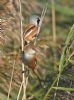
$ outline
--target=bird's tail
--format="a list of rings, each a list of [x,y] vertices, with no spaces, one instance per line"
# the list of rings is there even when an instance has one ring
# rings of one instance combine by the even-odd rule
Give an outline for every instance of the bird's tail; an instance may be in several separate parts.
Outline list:
[[[44,83],[46,70],[45,69],[40,67],[41,66],[37,66],[34,70],[34,72],[38,79],[42,87],[43,86],[44,88]]]

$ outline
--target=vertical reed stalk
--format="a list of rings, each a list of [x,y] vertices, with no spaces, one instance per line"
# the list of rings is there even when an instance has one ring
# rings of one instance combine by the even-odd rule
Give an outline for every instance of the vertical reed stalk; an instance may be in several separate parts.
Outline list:
[[[54,44],[56,41],[56,23],[55,10],[55,4],[54,0],[51,0],[52,8],[52,27],[53,39]]]
[[[54,0],[51,0],[52,10],[52,28],[53,40],[54,50],[53,48],[53,53],[54,65],[54,69],[56,72],[56,65],[55,67],[56,59],[56,47],[55,49],[56,45],[56,22],[55,9],[55,4]]]
[[[9,88],[7,99],[8,100],[9,100],[10,93],[12,88],[11,85],[12,87],[12,83],[14,71],[15,64],[15,60],[14,59],[13,66],[11,77]]]
[[[21,47],[22,51],[24,50],[24,46],[23,35],[23,30],[22,17],[22,11],[21,0],[19,0],[20,6],[20,20],[21,32],[21,45],[22,49]],[[26,73],[22,73],[22,77],[23,87],[23,98],[22,96],[23,100],[26,100],[26,91],[27,83],[26,85],[27,81],[26,83],[27,80],[25,74]],[[22,62],[22,71],[24,71],[25,70],[24,65]]]

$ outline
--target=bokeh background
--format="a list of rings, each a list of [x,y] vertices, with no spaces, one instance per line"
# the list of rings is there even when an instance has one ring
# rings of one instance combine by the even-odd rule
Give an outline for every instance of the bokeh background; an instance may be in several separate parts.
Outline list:
[[[47,9],[41,28],[37,42],[36,46],[40,48],[41,52],[46,56],[37,56],[38,60],[38,64],[40,67],[45,69],[46,71],[45,75],[42,77],[45,77],[45,88],[43,88],[41,87],[39,82],[35,75],[34,75],[31,70],[29,73],[29,78],[27,88],[27,100],[43,100],[44,95],[45,95],[51,86],[59,71],[59,65],[60,59],[62,52],[63,48],[65,45],[65,41],[69,32],[71,28],[74,23],[74,0],[54,0],[52,3],[52,0],[48,0],[48,5]],[[10,95],[10,100],[16,100],[17,96],[22,80],[22,76],[21,69],[22,71],[21,64],[20,55],[21,51],[20,26],[19,1],[20,0],[0,0],[0,100],[6,100],[8,93],[8,92],[13,65],[15,66],[14,71],[12,86],[11,92]],[[66,62],[67,60],[67,64],[61,76],[60,77],[59,85],[60,87],[71,88],[71,87],[74,88],[74,36],[71,42],[71,44],[68,50],[67,49],[67,54],[65,60]],[[34,14],[41,16],[41,14],[46,2],[46,0],[21,0],[22,4],[22,11],[23,27],[23,31],[28,21],[28,20],[31,15],[36,15]],[[57,95],[55,100],[74,100],[74,92],[59,90],[57,90]],[[53,88],[46,100],[54,100],[53,98],[54,98],[55,91]],[[22,92],[20,98],[20,100],[21,100],[22,96]],[[15,60],[15,65],[13,64],[14,62]]]

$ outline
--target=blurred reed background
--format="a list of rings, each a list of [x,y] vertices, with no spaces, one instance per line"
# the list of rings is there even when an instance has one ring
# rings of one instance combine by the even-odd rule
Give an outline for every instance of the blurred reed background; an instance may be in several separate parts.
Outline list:
[[[42,52],[43,52],[46,57],[44,59],[43,57],[38,55],[38,63],[41,67],[46,69],[45,80],[45,88],[42,88],[39,83],[37,79],[31,71],[30,70],[28,84],[26,93],[27,97],[27,100],[72,100],[74,99],[74,54],[74,37],[72,36],[71,42],[66,52],[65,61],[65,67],[60,77],[59,84],[57,86],[67,88],[65,89],[60,89],[55,92],[57,92],[56,99],[54,99],[54,95],[55,93],[54,89],[50,89],[52,90],[48,95],[47,93],[48,91],[51,87],[59,72],[59,68],[60,60],[63,49],[66,44],[65,43],[66,39],[71,28],[74,23],[74,0],[48,0],[48,6],[46,14],[43,21],[39,35],[39,38],[37,42],[37,46],[40,47],[41,51]],[[13,65],[14,59],[15,61],[15,65],[11,92],[10,95],[10,100],[16,100],[19,88],[22,80],[21,65],[20,57],[21,49],[20,31],[19,10],[19,0],[0,0],[0,45],[0,100],[6,100],[8,93],[8,92],[10,81]],[[33,14],[37,14],[40,16],[46,1],[47,0],[21,0],[22,4],[22,7],[23,29],[28,22],[29,16],[31,16]],[[21,100],[22,96],[22,92],[20,98],[19,100]],[[57,82],[54,84],[56,87]],[[46,96],[44,95],[47,94]],[[46,99],[43,98],[45,97]]]

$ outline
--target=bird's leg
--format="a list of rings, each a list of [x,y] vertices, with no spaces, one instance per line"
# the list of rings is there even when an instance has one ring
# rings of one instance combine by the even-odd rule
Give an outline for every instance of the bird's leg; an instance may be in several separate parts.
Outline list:
[[[29,75],[29,69],[28,68],[24,68],[26,69],[21,72],[24,73],[25,73],[26,77]]]
[[[28,44],[27,41],[24,41],[24,46],[26,46]]]
[[[35,34],[34,37],[37,38],[40,36],[37,34]]]

